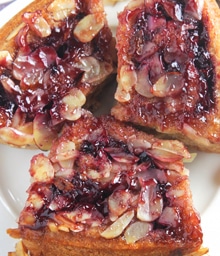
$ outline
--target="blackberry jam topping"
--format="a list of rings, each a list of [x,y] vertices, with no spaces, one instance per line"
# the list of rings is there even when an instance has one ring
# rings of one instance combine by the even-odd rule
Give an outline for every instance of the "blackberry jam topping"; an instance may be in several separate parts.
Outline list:
[[[57,1],[52,2],[41,11],[29,12],[24,13],[22,17],[22,21],[24,25],[12,32],[12,40],[15,40],[15,47],[17,50],[12,57],[8,51],[0,51],[0,92],[2,97],[0,97],[0,121],[0,128],[9,127],[13,127],[5,130],[9,133],[15,132],[17,135],[21,133],[30,137],[31,133],[31,126],[33,121],[33,133],[32,140],[28,143],[33,144],[33,139],[35,144],[42,149],[49,149],[50,143],[46,146],[43,141],[51,141],[56,135],[65,121],[76,121],[82,114],[82,106],[85,106],[86,100],[86,96],[93,94],[98,86],[102,84],[113,71],[115,50],[111,32],[107,24],[102,6],[97,4],[95,10],[90,3],[83,4],[79,1],[65,0],[62,5],[66,7],[60,7]],[[13,144],[13,141],[7,133],[6,139]],[[46,122],[38,122],[42,118]],[[38,137],[38,133],[37,129],[41,131]],[[43,125],[38,126],[41,123],[46,123]],[[18,120],[20,125],[16,125]],[[46,131],[50,130],[49,135]],[[22,137],[19,142],[22,143]],[[4,137],[1,133],[0,137]]]
[[[115,98],[120,102],[131,102],[131,111],[134,107],[138,112],[144,123],[152,124],[157,123],[160,131],[173,125],[181,130],[185,122],[193,127],[193,119],[198,119],[205,123],[206,121],[206,114],[211,112],[215,107],[214,87],[216,82],[215,70],[209,50],[209,44],[210,40],[208,32],[202,18],[202,7],[198,1],[166,1],[160,0],[158,1],[144,2],[142,7],[128,6],[126,10],[120,14],[119,21],[122,24],[126,23],[129,28],[125,37],[129,38],[129,42],[126,46],[127,60],[123,59],[119,73],[119,87]],[[135,92],[127,85],[125,77],[129,78],[131,87],[134,85]],[[123,47],[118,42],[119,54],[123,54]],[[139,95],[134,95],[136,91]]]
[[[178,239],[182,238],[180,230],[184,230],[184,225],[181,220],[185,217],[182,212],[182,201],[176,200],[184,195],[184,191],[178,187],[187,178],[187,173],[183,175],[183,166],[182,161],[183,157],[190,157],[180,142],[174,141],[153,142],[137,138],[132,134],[126,141],[114,138],[107,133],[102,123],[96,121],[91,127],[84,124],[88,130],[84,139],[71,139],[72,133],[67,129],[53,147],[48,157],[41,154],[35,156],[31,162],[30,172],[33,179],[33,183],[29,190],[29,196],[25,208],[20,216],[19,224],[36,230],[48,227],[52,230],[64,230],[70,232],[77,232],[85,230],[91,227],[97,227],[100,231],[101,236],[108,239],[123,235],[128,243],[133,243],[144,237],[138,233],[136,228],[141,224],[146,230],[144,236],[153,236],[154,232],[163,231],[165,237],[174,237]],[[135,238],[131,238],[130,232],[133,233],[132,229],[136,229]],[[77,137],[79,136],[78,132],[85,133],[81,130],[76,129]]]

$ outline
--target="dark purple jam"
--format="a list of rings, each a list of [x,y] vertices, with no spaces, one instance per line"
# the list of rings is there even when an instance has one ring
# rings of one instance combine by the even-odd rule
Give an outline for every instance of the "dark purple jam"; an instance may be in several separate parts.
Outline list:
[[[81,57],[92,56],[97,60],[101,62],[108,61],[112,58],[106,54],[109,50],[112,35],[110,29],[106,26],[103,27],[90,43],[83,43],[73,36],[73,32],[79,20],[90,13],[87,6],[77,1],[76,6],[77,12],[67,17],[63,22],[59,23],[59,28],[54,28],[49,36],[45,37],[41,37],[34,34],[28,24],[18,32],[16,42],[19,48],[19,51],[15,59],[11,71],[6,67],[0,67],[0,78],[5,77],[9,77],[20,90],[8,93],[0,82],[0,107],[4,107],[11,117],[18,108],[26,115],[27,121],[32,121],[37,113],[48,113],[54,124],[64,121],[59,114],[59,107],[60,101],[69,91],[73,87],[81,88],[83,92],[89,89],[89,84],[80,81],[85,71],[76,66]],[[26,18],[27,24],[31,23],[31,18]],[[40,12],[36,11],[33,15],[39,15]],[[28,40],[30,34],[32,39],[30,43]]]
[[[34,225],[29,228],[38,229],[47,225],[48,220],[53,219],[55,213],[64,212],[70,212],[79,209],[85,209],[94,213],[92,215],[102,219],[108,217],[108,199],[111,194],[116,191],[130,191],[135,195],[140,193],[142,186],[138,177],[140,170],[132,170],[132,164],[129,163],[126,170],[118,170],[118,174],[106,183],[102,183],[99,179],[93,179],[84,177],[82,173],[87,172],[78,164],[78,160],[76,159],[74,167],[75,173],[72,178],[55,177],[51,183],[34,183],[29,191],[30,195],[33,192],[38,194],[43,199],[44,204],[35,214],[36,221]],[[109,162],[113,162],[114,160],[109,153],[105,152],[104,148],[111,148],[115,147],[115,151],[120,148],[125,154],[133,155],[138,158],[138,166],[147,163],[148,172],[153,172],[154,168],[159,168],[152,157],[151,157],[144,151],[136,155],[129,151],[128,147],[124,142],[116,140],[108,136],[101,136],[101,140],[83,141],[80,150],[80,157],[85,156],[85,157],[92,156],[92,159],[87,157],[87,161],[91,161],[96,160],[102,164],[103,159],[107,158]],[[163,198],[165,205],[169,205],[169,201],[166,196],[166,192],[171,186],[170,182],[162,180],[163,182],[158,180],[156,192],[158,196]],[[56,205],[56,209],[51,209],[51,202]],[[160,170],[161,173],[166,172],[166,170]],[[103,154],[99,154],[101,150]]]
[[[161,128],[169,126],[169,123],[175,123],[176,126],[181,125],[185,122],[189,122],[195,118],[199,118],[205,122],[204,114],[212,110],[215,105],[214,91],[215,79],[215,71],[209,51],[208,52],[209,37],[207,29],[202,20],[198,17],[196,1],[155,1],[154,5],[143,10],[137,9],[127,13],[127,17],[133,26],[133,30],[128,51],[128,55],[134,64],[137,71],[144,68],[146,71],[146,79],[149,79],[150,84],[154,85],[160,77],[167,73],[174,73],[179,75],[184,84],[179,88],[169,92],[164,97],[158,97],[154,100],[146,102],[146,105],[141,106],[139,112],[148,113],[147,122],[152,123],[161,120]],[[138,100],[134,99],[136,105]]]

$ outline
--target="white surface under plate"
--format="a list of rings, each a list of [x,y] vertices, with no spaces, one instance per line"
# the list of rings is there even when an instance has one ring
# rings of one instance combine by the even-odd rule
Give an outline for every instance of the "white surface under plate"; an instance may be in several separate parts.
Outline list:
[[[29,175],[28,171],[30,164],[30,160],[32,156],[39,152],[30,150],[12,148],[4,145],[0,145],[0,228],[0,256],[6,256],[8,251],[12,251],[14,248],[15,240],[11,239],[6,233],[6,229],[16,227],[17,223],[16,223],[20,210],[23,208],[26,197],[26,192],[25,192],[29,185]],[[202,226],[204,234],[204,246],[209,247],[210,251],[209,256],[219,256],[220,250],[220,165],[220,155],[214,154],[201,153],[199,152],[194,162],[187,165],[190,170],[191,189],[192,189],[195,207],[200,212],[201,216]],[[19,11],[23,7],[31,1],[17,0],[0,12],[0,26],[4,24],[7,20]],[[111,7],[110,6],[106,7],[107,15],[110,24],[114,30],[117,23],[117,13],[123,9],[124,3],[120,3]]]

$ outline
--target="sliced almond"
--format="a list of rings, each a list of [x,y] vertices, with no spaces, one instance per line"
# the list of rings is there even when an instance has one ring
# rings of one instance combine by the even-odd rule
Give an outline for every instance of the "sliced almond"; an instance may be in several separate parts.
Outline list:
[[[187,14],[196,19],[201,20],[202,18],[203,9],[204,5],[204,0],[195,0],[187,2],[185,9],[185,15]]]
[[[6,41],[10,41],[11,40],[16,36],[23,27],[25,27],[25,23],[23,22],[20,24],[13,30],[12,31],[8,36],[6,39]]]
[[[160,77],[153,86],[152,91],[153,95],[159,97],[164,97],[172,95],[174,95],[180,91],[184,85],[185,82],[182,74],[177,72],[170,72]]]
[[[58,228],[58,230],[65,232],[69,232],[70,231],[69,228],[64,225],[59,225]]]
[[[152,145],[152,149],[151,149],[147,152],[153,157],[163,162],[173,162],[178,161],[184,159],[182,158],[190,159],[191,157],[190,153],[189,153],[182,143],[176,140],[171,140],[173,141],[167,140],[165,140],[160,142],[156,142]]]
[[[51,181],[54,177],[54,169],[52,164],[48,158],[44,155],[42,153],[33,157],[31,161],[30,174],[35,182],[47,182]]]
[[[0,139],[4,142],[8,144],[10,144],[16,146],[22,147],[23,146],[32,145],[34,144],[33,135],[24,133],[25,132],[19,131],[19,130],[12,127],[3,127],[1,128],[0,129]]]
[[[139,221],[137,221],[129,225],[125,232],[124,236],[127,244],[132,244],[145,237],[148,233],[150,231],[153,229],[153,225],[151,223]]]
[[[180,221],[180,217],[178,211],[178,209],[174,207],[165,207],[158,221],[160,224],[173,227],[176,227],[179,221]]]
[[[46,20],[42,17],[40,13],[34,12],[26,12],[25,14],[24,12],[23,18],[24,22],[28,24],[28,25],[31,29],[33,31],[39,36],[42,37],[46,37],[50,35],[51,34],[51,30],[50,26]]]
[[[146,3],[150,2],[148,3],[153,3],[153,1],[151,0],[145,1],[141,0],[138,0],[134,1],[130,1],[128,4],[127,9],[131,11],[135,10],[137,8],[143,8],[145,3],[146,1]]]
[[[55,223],[51,221],[48,222],[48,227],[51,232],[57,232],[58,230],[58,225]]]
[[[163,201],[162,197],[158,196],[156,192],[156,183],[153,179],[148,181],[144,184],[140,194],[139,201],[137,209],[137,218],[142,221],[151,222],[157,219],[161,215],[163,208]]]
[[[46,37],[50,35],[51,33],[51,28],[49,24],[47,22],[43,17],[40,17],[36,19],[33,26],[34,26],[34,29],[40,37]]]
[[[152,144],[148,141],[144,139],[137,139],[135,135],[133,135],[128,138],[128,146],[130,151],[133,152],[137,152],[135,153],[145,151],[151,148]]]
[[[75,143],[72,141],[61,141],[63,142],[59,143],[58,147],[56,149],[56,155],[54,158],[53,156],[54,160],[54,161],[58,161],[59,163],[59,161],[68,160],[72,158],[74,158],[72,157],[76,155],[75,154],[74,152],[76,149]]]
[[[112,222],[113,221],[114,221],[122,214],[128,209],[129,205],[129,201],[131,200],[131,196],[133,196],[127,191],[120,190],[113,192],[110,196],[108,200],[109,215]]]
[[[92,40],[99,32],[103,27],[105,23],[104,22],[103,17],[103,13],[95,13],[93,14],[89,14],[80,20],[78,24],[76,26],[74,30],[74,34],[81,42],[86,43],[92,41]]]
[[[0,79],[2,85],[7,92],[12,93],[18,93],[20,94],[21,92],[20,87],[18,85],[17,86],[13,80],[6,76],[2,76]]]
[[[59,21],[64,19],[70,15],[71,13],[75,13],[76,5],[75,0],[55,0],[48,6],[47,10],[52,13],[52,16],[55,21]]]
[[[110,239],[115,238],[121,235],[124,230],[129,224],[133,218],[134,216],[134,211],[132,210],[127,212],[126,212],[112,224],[105,230],[101,233],[101,236],[107,239]]]
[[[84,73],[81,81],[84,83],[96,84],[99,83],[105,79],[113,70],[112,66],[109,63],[105,62],[101,62],[99,61],[95,58],[91,56],[87,56],[79,59],[79,61],[74,64],[74,67],[81,69]]]
[[[130,95],[132,88],[136,83],[137,85],[137,75],[135,71],[128,65],[123,65],[125,66],[122,66],[119,73],[119,78],[120,76],[119,82],[115,96],[115,99],[119,101],[120,102],[126,102],[130,100]]]
[[[2,66],[9,67],[7,68],[11,67],[13,59],[12,59],[11,55],[8,51],[4,50],[0,51],[0,65]]]
[[[141,95],[145,97],[150,98],[154,97],[154,95],[152,93],[152,85],[149,79],[148,73],[148,69],[147,65],[142,67],[141,68],[137,73],[137,83],[135,85],[135,90]]]
[[[183,128],[183,133],[187,136],[192,140],[198,141],[201,145],[208,146],[212,145],[211,144],[210,141],[206,138],[202,137],[197,130],[196,130],[191,126],[186,123],[184,123]]]
[[[39,113],[35,116],[33,123],[33,133],[35,144],[42,150],[46,150],[50,149],[52,142],[57,136],[57,132],[50,127],[49,122],[49,114]]]
[[[12,255],[19,256],[28,256],[29,254],[22,241],[18,241],[20,242],[16,243],[15,248],[16,251],[14,255],[13,253]]]
[[[36,193],[32,193],[28,198],[27,203],[26,201],[25,207],[30,207],[35,209],[38,210],[44,205],[44,201],[41,196],[40,196]]]
[[[60,112],[61,116],[65,119],[72,121],[76,120],[80,117],[82,113],[82,109],[81,108],[85,103],[86,102],[86,98],[82,91],[76,88],[72,88],[67,95],[63,97],[62,102],[62,108]]]

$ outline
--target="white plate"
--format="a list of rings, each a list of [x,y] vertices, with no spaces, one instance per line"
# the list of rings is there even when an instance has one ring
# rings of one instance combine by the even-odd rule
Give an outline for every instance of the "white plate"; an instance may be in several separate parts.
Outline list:
[[[16,227],[16,221],[20,211],[23,208],[26,197],[26,192],[25,192],[29,185],[29,175],[28,171],[31,157],[40,151],[36,151],[11,148],[4,145],[0,145],[0,228],[0,256],[6,256],[8,251],[12,251],[14,248],[15,240],[11,239],[6,233],[6,229]],[[202,226],[204,234],[204,245],[210,248],[209,256],[218,256],[220,251],[220,175],[220,155],[214,154],[199,153],[193,163],[186,165],[190,170],[191,189],[192,189],[195,207],[201,214]],[[17,0],[0,12],[0,27],[10,18],[32,0]],[[106,7],[107,15],[109,23],[114,30],[117,23],[117,12],[123,9],[124,3],[120,3],[112,7]]]
[[[0,0],[0,4],[5,4],[10,2],[14,0]]]

